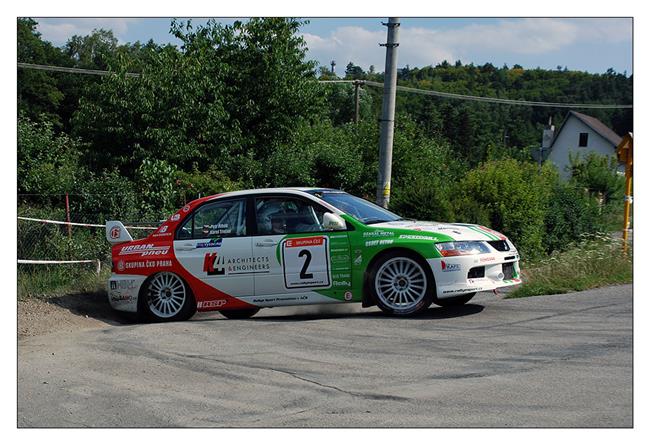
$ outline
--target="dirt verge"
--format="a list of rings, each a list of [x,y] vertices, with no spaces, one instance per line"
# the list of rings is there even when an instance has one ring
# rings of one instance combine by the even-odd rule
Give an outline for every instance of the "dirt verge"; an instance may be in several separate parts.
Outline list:
[[[70,332],[85,329],[99,328],[110,325],[131,323],[132,319],[125,314],[121,314],[110,308],[105,291],[96,293],[72,294],[63,296],[46,298],[29,298],[17,302],[18,339],[58,332]]]

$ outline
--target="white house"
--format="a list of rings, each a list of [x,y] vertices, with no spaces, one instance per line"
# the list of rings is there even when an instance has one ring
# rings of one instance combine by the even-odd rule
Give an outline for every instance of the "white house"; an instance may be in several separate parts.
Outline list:
[[[550,150],[547,159],[557,167],[563,180],[571,177],[569,153],[586,156],[589,152],[616,158],[616,149],[622,138],[596,118],[574,111],[570,111],[557,132],[554,131],[554,127],[550,125],[545,129],[542,144],[544,151]]]

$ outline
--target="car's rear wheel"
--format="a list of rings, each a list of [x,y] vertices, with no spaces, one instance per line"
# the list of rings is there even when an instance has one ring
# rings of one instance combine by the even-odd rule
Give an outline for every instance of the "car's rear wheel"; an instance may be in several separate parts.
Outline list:
[[[456,307],[461,306],[465,304],[471,300],[476,294],[475,292],[473,293],[469,293],[454,297],[442,299],[438,299],[434,300],[434,303],[442,307]]]
[[[432,304],[434,284],[432,274],[426,262],[416,255],[405,252],[389,253],[382,256],[373,266],[370,274],[371,280],[370,287],[375,301],[382,311],[392,315],[409,316],[423,311]]]
[[[179,321],[186,320],[192,317],[196,310],[196,306],[195,301],[188,286],[179,276],[171,272],[159,272],[149,278],[145,284],[144,292],[139,301],[139,309],[145,320],[158,322],[167,321]]]
[[[225,310],[219,311],[223,316],[229,319],[245,319],[250,318],[259,312],[260,308],[248,308],[250,309],[229,310]]]

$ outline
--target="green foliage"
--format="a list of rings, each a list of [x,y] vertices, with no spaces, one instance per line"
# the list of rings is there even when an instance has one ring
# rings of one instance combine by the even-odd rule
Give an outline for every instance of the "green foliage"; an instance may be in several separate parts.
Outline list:
[[[458,198],[455,203],[458,220],[483,224],[508,235],[522,252],[523,256],[536,256],[544,253],[545,218],[552,188],[559,181],[556,169],[545,165],[540,173],[536,164],[507,159],[502,161],[490,161],[469,172],[460,182],[457,188]]]
[[[151,55],[139,78],[125,77],[132,61],[125,57],[121,58],[116,69],[119,75],[106,77],[95,98],[84,98],[74,120],[74,132],[90,141],[97,152],[107,151],[115,154],[110,162],[129,174],[133,160],[157,157],[188,171],[196,163],[202,171],[215,162],[234,180],[253,180],[248,171],[240,169],[240,157],[265,160],[278,145],[288,140],[292,130],[299,122],[316,120],[322,109],[322,97],[313,72],[313,63],[304,61],[306,48],[303,39],[296,34],[302,22],[291,19],[253,19],[224,26],[212,21],[195,29],[188,23],[172,22],[172,33],[183,42],[179,49],[169,46]],[[106,167],[106,157],[95,156],[91,160],[95,165]]]
[[[327,120],[313,125],[299,125],[293,133],[291,141],[278,147],[270,157],[264,168],[266,176],[263,184],[271,186],[317,186],[339,188],[350,191],[365,191],[372,168],[368,147],[376,146],[376,124],[367,122],[356,126],[351,124],[335,127]]]
[[[576,187],[581,187],[588,190],[591,193],[601,195],[606,202],[616,198],[621,199],[625,183],[624,176],[617,174],[617,170],[618,162],[614,156],[602,156],[595,153],[589,153],[586,157],[578,155],[574,155],[570,154],[570,162],[572,174],[571,181]]]
[[[242,185],[229,179],[227,175],[216,166],[212,166],[205,172],[201,172],[195,164],[190,172],[186,172],[180,171],[176,172],[176,183],[175,183],[177,194],[181,199],[177,204],[184,203],[201,196],[207,196],[230,191],[235,191],[243,188]]]
[[[625,255],[622,250],[622,241],[603,234],[599,234],[576,242],[569,246],[565,246],[565,252],[555,252],[546,258],[524,263],[522,268],[523,280],[524,284],[508,294],[507,298],[516,298],[537,295],[549,295],[584,290],[607,285],[630,283],[633,278],[633,255],[631,249]]]
[[[106,220],[120,219],[124,221],[137,221],[141,218],[140,199],[140,193],[135,184],[127,178],[122,176],[114,169],[97,174],[90,172],[80,185],[75,195],[71,197],[70,207],[73,220],[80,222],[89,222],[103,224]]]
[[[63,98],[63,94],[58,88],[56,78],[48,72],[34,70],[18,69],[17,96],[19,114],[23,114],[32,119],[40,121],[41,117],[60,125],[59,117],[57,113],[59,105]],[[56,49],[48,42],[43,41],[40,34],[36,30],[37,22],[28,18],[17,18],[17,61],[36,64],[46,64],[60,61]]]
[[[24,116],[18,119],[17,171],[18,180],[18,193],[49,195],[61,194],[74,191],[83,172],[79,164],[80,148],[80,142],[64,134],[55,134],[52,123],[47,122],[37,123]]]
[[[544,241],[544,245],[547,252],[566,249],[569,245],[582,236],[599,232],[605,229],[596,200],[585,194],[582,190],[563,183],[558,183],[553,187],[545,220],[546,234]]]
[[[141,201],[141,207],[144,212],[148,214],[155,214],[161,211],[163,214],[172,213],[176,210],[175,201],[175,184],[176,168],[164,160],[158,160],[144,159],[140,165],[136,172],[136,183]]]

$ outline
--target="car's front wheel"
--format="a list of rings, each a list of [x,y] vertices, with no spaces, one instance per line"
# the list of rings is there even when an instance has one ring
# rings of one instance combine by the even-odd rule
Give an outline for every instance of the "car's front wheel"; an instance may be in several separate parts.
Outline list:
[[[442,299],[435,299],[434,303],[442,307],[456,307],[461,306],[465,304],[471,300],[476,294],[475,292],[461,295],[454,297]]]
[[[416,255],[405,252],[395,253],[389,252],[379,259],[372,268],[370,275],[371,279],[370,286],[375,301],[382,311],[392,315],[408,316],[421,312],[428,308],[432,302],[434,285],[432,274],[426,263]]]
[[[167,321],[180,321],[190,319],[196,311],[196,304],[191,292],[185,282],[177,275],[171,272],[159,272],[148,279],[143,290],[139,303],[139,311],[145,320],[158,322]]]

